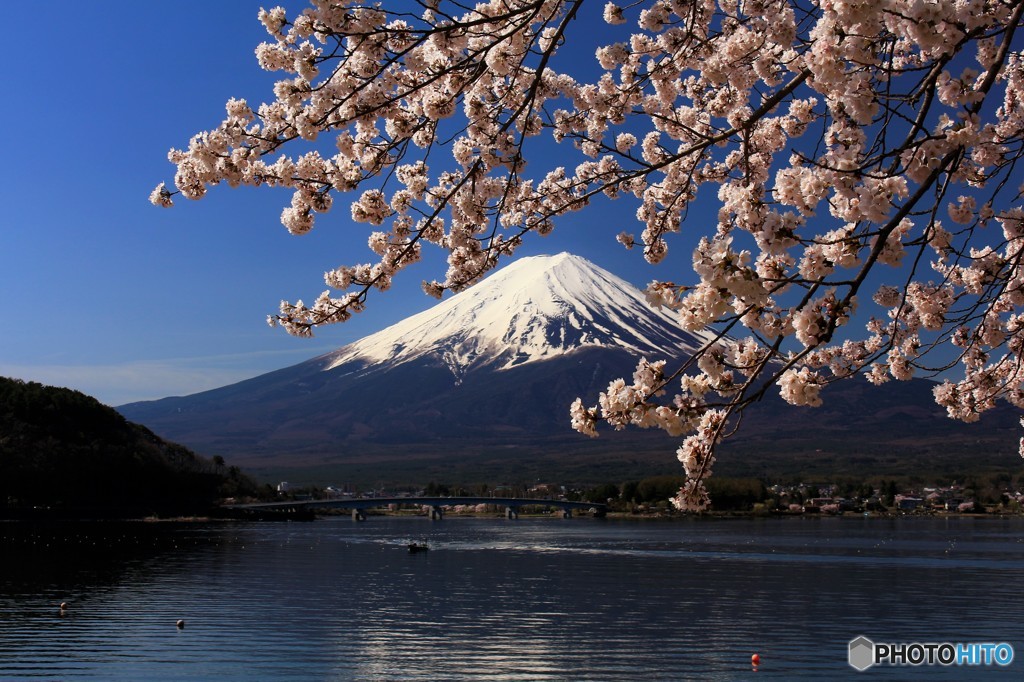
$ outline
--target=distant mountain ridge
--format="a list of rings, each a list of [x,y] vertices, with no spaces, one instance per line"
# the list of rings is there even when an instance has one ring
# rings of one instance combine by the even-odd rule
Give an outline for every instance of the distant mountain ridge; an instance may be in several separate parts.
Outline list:
[[[556,471],[579,480],[602,480],[636,470],[675,474],[674,441],[663,433],[633,429],[589,439],[569,429],[568,405],[578,396],[592,404],[611,379],[631,376],[639,357],[682,361],[703,344],[706,337],[683,330],[671,314],[649,307],[639,289],[579,256],[564,254],[519,259],[473,287],[381,331],[317,358],[225,387],[192,395],[126,405],[117,408],[127,417],[208,455],[218,454],[246,466],[273,470],[300,466],[320,477],[418,477],[463,474],[481,479]],[[858,461],[869,471],[902,466],[891,454],[901,452],[925,462],[954,462],[981,441],[985,457],[1002,463],[1015,448],[1015,416],[1012,411],[987,418],[990,428],[967,427],[945,419],[931,398],[931,383],[923,380],[875,388],[864,382],[843,382],[827,389],[823,409],[795,408],[770,395],[744,418],[744,430],[723,449],[743,456],[722,462],[745,473],[764,471],[787,458],[846,469]]]

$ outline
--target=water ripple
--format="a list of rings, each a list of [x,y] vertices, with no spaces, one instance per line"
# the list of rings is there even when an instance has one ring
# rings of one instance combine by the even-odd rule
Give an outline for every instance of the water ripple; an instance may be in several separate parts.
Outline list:
[[[4,571],[0,575],[0,679],[136,679],[515,680],[731,679],[750,672],[750,653],[762,653],[760,674],[781,679],[808,679],[847,674],[846,643],[860,633],[886,641],[1023,641],[1024,599],[1016,587],[1024,551],[1024,522],[992,524],[820,522],[644,523],[588,520],[398,519],[375,517],[363,524],[339,518],[308,524],[115,524],[65,527],[0,524]],[[411,556],[405,546],[412,541],[429,543],[431,551]],[[928,669],[929,678],[958,679],[948,669]]]

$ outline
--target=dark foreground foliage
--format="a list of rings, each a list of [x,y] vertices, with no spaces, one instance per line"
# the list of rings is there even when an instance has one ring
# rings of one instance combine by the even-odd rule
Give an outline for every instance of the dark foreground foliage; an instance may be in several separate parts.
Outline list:
[[[225,467],[221,458],[205,459],[179,445],[164,441],[144,427],[127,421],[113,409],[80,392],[0,377],[0,515],[14,516],[28,513],[94,517],[198,514],[207,512],[219,498],[255,494],[258,485],[235,467]]]

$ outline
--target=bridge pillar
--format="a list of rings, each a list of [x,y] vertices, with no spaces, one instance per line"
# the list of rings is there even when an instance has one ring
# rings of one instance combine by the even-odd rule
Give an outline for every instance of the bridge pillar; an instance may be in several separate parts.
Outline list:
[[[443,512],[442,507],[438,506],[431,506],[429,509],[429,516],[430,520],[434,521],[438,521],[443,519]]]
[[[562,517],[565,519],[571,519],[572,517],[572,510],[569,508],[565,508],[562,512]]]
[[[518,508],[516,507],[508,506],[506,509],[506,518],[514,520],[518,518]]]
[[[366,521],[366,515],[364,510],[357,508],[352,508],[352,521]]]

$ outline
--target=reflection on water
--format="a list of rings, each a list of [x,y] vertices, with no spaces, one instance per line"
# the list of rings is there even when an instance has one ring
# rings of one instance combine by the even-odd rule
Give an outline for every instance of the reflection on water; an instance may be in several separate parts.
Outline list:
[[[1019,588],[1024,547],[1024,519],[753,519],[673,522],[577,519],[427,519],[374,517],[362,524],[339,518],[299,524],[0,524],[0,677],[46,679],[191,679],[536,680],[727,679],[750,673],[750,654],[761,655],[760,674],[784,680],[851,674],[846,662],[847,641],[862,634],[878,641],[1008,641],[1024,657],[1024,599]],[[898,669],[899,675],[964,680],[964,669]],[[429,543],[430,552],[410,555],[405,546],[412,541]],[[972,673],[1016,675],[1017,663],[1008,670],[976,670]]]

